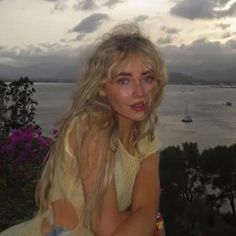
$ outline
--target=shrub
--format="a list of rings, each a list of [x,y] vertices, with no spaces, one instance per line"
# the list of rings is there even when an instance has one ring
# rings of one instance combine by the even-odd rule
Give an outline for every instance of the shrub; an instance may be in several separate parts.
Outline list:
[[[14,224],[32,217],[36,208],[34,197],[34,189],[42,167],[44,159],[47,153],[52,140],[53,139],[43,136],[40,128],[32,126],[13,130],[5,141],[0,142],[0,220],[0,231]]]

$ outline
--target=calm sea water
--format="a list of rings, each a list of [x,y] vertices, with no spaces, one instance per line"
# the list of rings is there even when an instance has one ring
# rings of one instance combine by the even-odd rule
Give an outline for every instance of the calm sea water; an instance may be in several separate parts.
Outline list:
[[[214,147],[218,145],[230,145],[236,143],[236,88],[224,88],[215,86],[199,85],[167,85],[165,95],[161,106],[159,109],[159,123],[157,131],[159,137],[162,143],[163,148],[172,145],[180,145],[185,142],[197,142],[200,150],[210,147]],[[74,88],[74,84],[70,83],[35,83],[36,92],[34,97],[39,103],[37,109],[36,120],[43,129],[46,135],[51,135],[55,123],[65,112]],[[193,123],[186,123],[180,122],[187,112],[193,119]],[[225,101],[231,101],[233,106],[226,106]]]

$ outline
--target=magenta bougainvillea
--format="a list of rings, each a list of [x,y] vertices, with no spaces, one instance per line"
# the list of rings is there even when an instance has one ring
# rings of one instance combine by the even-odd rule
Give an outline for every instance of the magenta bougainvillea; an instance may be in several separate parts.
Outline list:
[[[51,143],[52,143],[53,138],[43,136],[41,128],[36,128],[32,125],[25,128],[15,129],[10,133],[8,137],[5,141],[0,143],[0,164],[1,168],[5,162],[10,163],[15,166],[20,165],[27,165],[30,163],[35,163],[39,164],[42,163]]]
[[[54,138],[55,137],[47,137],[43,135],[42,130],[37,126],[31,125],[24,128],[13,129],[4,139],[0,140],[0,200],[0,231],[9,226],[17,223],[21,220],[25,220],[32,217],[37,208],[35,202],[34,197],[35,187],[40,176],[44,165],[49,148]]]

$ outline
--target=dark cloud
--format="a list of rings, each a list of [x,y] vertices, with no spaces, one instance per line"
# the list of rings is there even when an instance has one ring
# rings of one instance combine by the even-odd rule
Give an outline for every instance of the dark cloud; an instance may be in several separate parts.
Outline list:
[[[218,0],[217,3],[218,4],[222,6],[223,5],[228,4],[226,3],[230,2],[230,0]]]
[[[71,50],[69,46],[57,43],[41,43],[43,44],[34,45],[30,45],[19,47],[20,46],[12,47],[5,47],[1,49],[0,50],[0,56],[1,58],[8,57],[13,59],[26,60],[29,64],[31,59],[35,59],[33,60],[37,62],[37,59],[49,58],[54,57],[61,58],[68,53],[66,52]]]
[[[159,44],[157,45],[169,44],[173,42],[173,39],[169,36],[165,36],[167,37],[159,38],[157,42]]]
[[[0,61],[1,59],[0,69],[5,67],[1,65],[5,58],[7,62],[5,65],[18,66],[14,70],[10,69],[0,71],[0,75],[13,75],[10,78],[22,76],[28,76],[31,78],[47,78],[66,79],[75,80],[81,72],[82,72],[88,57],[90,50],[88,47],[84,47],[72,48],[67,45],[58,44],[48,44],[30,45],[23,47],[6,47],[0,49]]]
[[[228,32],[227,32],[223,34],[222,37],[223,38],[228,38],[232,36],[232,34]]]
[[[125,1],[123,0],[109,0],[103,4],[105,5],[103,6],[106,6],[111,8],[118,4],[119,3],[121,3]]]
[[[75,3],[73,7],[74,7],[74,10],[93,10],[99,7],[104,6],[111,8],[115,7],[117,4],[125,2],[125,0],[104,0],[100,1],[90,0],[74,0]],[[68,1],[70,0],[44,0],[42,1],[46,1],[54,3],[54,10],[59,11],[57,10],[61,11],[65,10],[68,6]],[[2,0],[0,0],[0,1],[4,1]]]
[[[229,7],[230,8],[225,10],[219,11],[217,13],[217,17],[223,17],[232,16],[236,16],[236,2],[235,2]]]
[[[227,41],[227,43],[226,43],[231,49],[236,50],[236,38],[234,39],[230,39],[232,40]]]
[[[79,0],[77,4],[74,5],[74,9],[77,10],[92,10],[96,8],[97,7],[94,0]]]
[[[235,67],[236,55],[236,40],[230,40],[223,44],[219,41],[211,42],[206,39],[200,39],[196,40],[189,44],[183,44],[179,46],[173,45],[162,45],[160,47],[169,66],[170,70],[178,72],[193,73],[202,71],[207,70],[221,70],[232,67]]]
[[[176,34],[180,32],[181,30],[177,28],[170,28],[163,26],[161,29],[165,32],[169,34]]]
[[[191,43],[178,46],[169,43],[159,44],[167,64],[171,71],[193,74],[205,70],[223,70],[231,67],[235,67],[236,55],[236,38],[231,39],[223,44],[218,41],[214,42],[211,42],[204,38],[202,39],[196,40]],[[13,62],[10,64],[21,65],[33,65],[31,64],[39,65],[43,64],[45,67],[37,67],[41,69],[32,69],[32,75],[40,75],[43,77],[52,77],[58,71],[63,69],[64,67],[74,65],[74,69],[80,66],[82,71],[83,66],[91,52],[94,46],[90,45],[76,48],[72,48],[65,43],[45,43],[37,45],[30,45],[23,47],[6,47],[0,46],[0,56],[1,62],[5,60]],[[63,75],[65,78],[70,78]]]
[[[224,7],[225,5],[226,4],[230,2],[230,0],[217,0],[219,1],[213,0],[179,0],[181,1],[176,1],[176,2],[175,6],[171,8],[170,12],[174,15],[192,20],[197,19],[209,19],[225,17],[230,16],[234,16],[236,13],[236,2],[230,5],[229,9],[225,9],[215,10],[216,7]]]
[[[223,29],[224,30],[230,27],[231,25],[232,24],[228,24],[220,23],[215,25],[217,26],[215,27]]]
[[[193,19],[197,19],[204,18],[202,19],[213,18],[214,16],[213,12],[213,8],[214,4],[210,1],[206,0],[197,0],[199,1],[193,0],[184,0],[176,3],[176,5],[172,8],[171,9],[171,14],[186,18],[193,20]]]
[[[95,13],[91,15],[82,20],[78,25],[73,28],[70,32],[75,32],[83,35],[84,34],[90,33],[96,30],[99,26],[103,24],[105,20],[109,19],[109,16],[107,14],[99,13]]]
[[[82,41],[86,35],[85,33],[80,33],[75,37],[77,38],[73,41]]]
[[[135,16],[134,21],[139,22],[140,22],[144,21],[149,18],[149,16],[145,15],[140,15],[136,17]]]

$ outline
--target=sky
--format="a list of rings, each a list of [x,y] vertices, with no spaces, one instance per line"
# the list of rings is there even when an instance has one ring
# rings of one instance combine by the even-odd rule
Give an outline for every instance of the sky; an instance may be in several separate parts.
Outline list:
[[[59,65],[81,62],[103,34],[107,32],[115,25],[130,22],[137,22],[141,28],[160,49],[168,65],[171,70],[187,72],[197,70],[221,70],[236,66],[236,0],[0,0],[0,65],[24,66],[44,64],[53,65]]]

